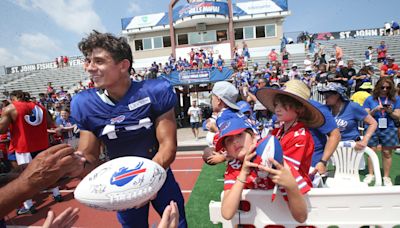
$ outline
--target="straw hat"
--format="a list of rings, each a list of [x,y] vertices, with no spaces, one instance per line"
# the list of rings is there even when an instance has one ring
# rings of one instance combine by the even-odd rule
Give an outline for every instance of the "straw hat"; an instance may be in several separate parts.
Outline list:
[[[310,89],[302,81],[298,80],[290,80],[280,89],[266,88],[260,89],[256,94],[257,99],[266,107],[273,112],[275,112],[274,101],[276,95],[280,94],[289,96],[295,99],[300,102],[304,106],[306,110],[304,114],[299,120],[304,123],[308,127],[313,128],[317,128],[321,126],[325,123],[325,119],[323,115],[320,110],[313,106],[308,100],[310,97]]]

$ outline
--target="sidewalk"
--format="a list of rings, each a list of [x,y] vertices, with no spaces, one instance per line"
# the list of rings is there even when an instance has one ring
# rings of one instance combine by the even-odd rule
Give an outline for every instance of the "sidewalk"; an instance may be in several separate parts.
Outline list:
[[[196,151],[200,150],[202,151],[207,145],[207,143],[205,139],[207,132],[202,130],[203,129],[199,128],[199,138],[197,141],[195,138],[190,127],[186,128],[179,128],[177,131],[177,137],[178,151]]]

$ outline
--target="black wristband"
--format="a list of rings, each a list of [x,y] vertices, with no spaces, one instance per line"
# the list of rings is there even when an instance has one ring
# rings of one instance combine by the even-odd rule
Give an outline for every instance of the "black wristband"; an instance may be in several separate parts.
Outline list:
[[[327,161],[326,161],[322,159],[318,162],[320,162],[324,164],[324,166],[327,166]]]

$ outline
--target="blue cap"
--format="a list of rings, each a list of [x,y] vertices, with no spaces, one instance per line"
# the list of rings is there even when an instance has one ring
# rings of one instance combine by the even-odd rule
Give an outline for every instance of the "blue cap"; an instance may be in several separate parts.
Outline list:
[[[230,118],[220,124],[218,127],[220,131],[218,140],[215,147],[216,151],[220,151],[223,147],[223,141],[225,137],[230,136],[236,135],[241,133],[247,129],[251,129],[254,130],[254,129],[251,124],[240,118]]]
[[[241,112],[243,113],[248,112],[252,112],[252,111],[251,107],[249,103],[245,101],[240,101],[236,103],[237,105],[238,107],[239,105],[240,111]]]
[[[342,86],[341,84],[337,83],[328,83],[327,85],[322,88],[319,88],[318,91],[319,93],[334,92],[338,93],[343,101],[349,101],[349,97],[348,99],[346,92],[347,92],[347,89]]]

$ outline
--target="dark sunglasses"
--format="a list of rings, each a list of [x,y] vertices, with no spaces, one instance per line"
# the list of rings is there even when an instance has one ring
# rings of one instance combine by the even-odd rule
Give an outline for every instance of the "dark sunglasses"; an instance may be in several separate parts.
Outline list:
[[[387,89],[388,90],[392,89],[391,88],[390,86],[381,86],[382,91],[383,90]]]
[[[336,92],[326,92],[322,94],[324,95],[322,96],[327,97],[337,94]]]

